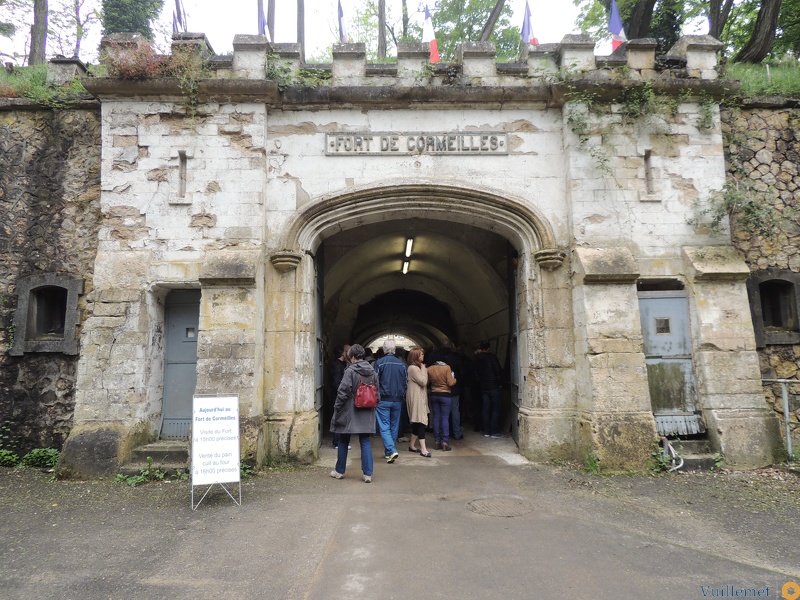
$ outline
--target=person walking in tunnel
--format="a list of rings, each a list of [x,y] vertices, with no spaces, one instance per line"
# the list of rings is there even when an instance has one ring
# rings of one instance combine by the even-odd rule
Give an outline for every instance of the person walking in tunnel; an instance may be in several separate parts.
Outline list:
[[[376,412],[380,434],[384,445],[386,462],[393,463],[399,456],[395,445],[398,437],[402,403],[405,396],[408,382],[406,366],[400,359],[395,356],[396,346],[394,339],[386,339],[383,345],[384,356],[376,361],[375,368],[380,384],[380,393],[381,401]]]
[[[348,350],[348,364],[338,389],[330,428],[332,433],[340,434],[336,466],[329,475],[336,479],[342,479],[345,473],[350,439],[352,434],[358,434],[361,451],[361,464],[364,483],[371,483],[373,474],[373,462],[371,444],[371,435],[374,430],[375,408],[355,408],[355,396],[360,382],[371,383],[377,387],[378,401],[380,405],[380,392],[377,375],[372,367],[365,359],[365,350],[361,345],[355,344]]]
[[[411,438],[408,450],[417,453],[429,459],[431,455],[427,449],[425,435],[426,427],[428,423],[429,408],[427,392],[428,378],[427,368],[424,363],[424,352],[418,348],[413,348],[408,355],[408,387],[406,393],[406,404],[411,424]],[[419,449],[415,446],[419,443]]]
[[[442,360],[438,360],[428,368],[428,375],[431,388],[431,401],[433,416],[433,427],[435,442],[435,448],[445,451],[451,450],[449,442],[450,433],[449,422],[451,403],[451,389],[457,382],[450,366]]]
[[[490,351],[490,345],[487,340],[480,343],[480,352],[476,355],[475,364],[475,371],[480,386],[482,398],[482,422],[484,429],[484,437],[490,437],[499,438],[503,437],[500,427],[501,399],[501,382],[502,370],[497,356]]]
[[[346,368],[349,363],[347,355],[351,345],[339,345],[334,348],[334,358],[331,364],[330,372],[333,400],[332,404],[335,404],[336,396]],[[339,434],[333,433],[333,449],[338,448]]]

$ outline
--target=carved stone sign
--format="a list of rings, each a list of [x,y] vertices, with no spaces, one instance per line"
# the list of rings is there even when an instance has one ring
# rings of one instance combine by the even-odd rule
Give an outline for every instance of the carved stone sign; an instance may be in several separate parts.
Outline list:
[[[364,156],[434,154],[475,155],[508,155],[508,137],[506,133],[498,132],[336,132],[326,134],[325,151],[327,156]]]

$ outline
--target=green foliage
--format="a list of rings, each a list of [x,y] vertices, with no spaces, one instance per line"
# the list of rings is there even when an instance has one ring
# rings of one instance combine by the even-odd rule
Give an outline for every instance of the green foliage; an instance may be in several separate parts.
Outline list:
[[[270,80],[273,80],[277,83],[279,90],[283,91],[287,88],[292,85],[294,79],[291,67],[289,62],[281,59],[278,55],[272,54],[268,54],[267,59],[266,77]]]
[[[301,85],[316,87],[328,83],[332,78],[332,71],[324,69],[312,68],[306,68],[298,70],[297,81]]]
[[[715,453],[712,457],[714,464],[710,470],[712,471],[716,471],[724,467],[724,456],[720,453]]]
[[[774,95],[796,97],[800,96],[800,64],[794,60],[787,60],[779,62],[769,62],[758,64],[732,63],[728,64],[726,76],[730,79],[741,81],[740,96]]]
[[[481,32],[496,2],[495,0],[438,0],[435,10],[432,14],[432,21],[437,40],[440,55],[443,62],[451,62],[455,60],[456,46],[464,42],[479,42]],[[512,12],[510,6],[506,3],[490,37],[490,41],[496,45],[498,60],[502,62],[514,60],[518,53],[520,41],[520,28],[511,25]]]
[[[772,202],[773,198],[768,193],[757,190],[749,177],[740,180],[728,178],[721,192],[695,205],[695,215],[688,222],[696,227],[702,224],[708,227],[711,232],[719,232],[725,219],[729,219],[732,226],[751,235],[757,234],[770,240],[777,235],[782,216]]]
[[[716,105],[714,100],[704,92],[701,96],[700,100],[697,127],[700,129],[709,130],[713,128],[714,124],[714,109]]]
[[[589,134],[589,118],[592,108],[596,101],[596,95],[587,93],[573,91],[568,92],[568,98],[572,106],[568,113],[567,122],[571,130],[578,138],[580,147],[591,156],[597,169],[605,176],[611,176],[610,158],[607,153],[600,145],[592,143]]]
[[[246,480],[250,478],[253,474],[255,470],[254,466],[246,462],[240,461],[240,476],[241,480]]]
[[[593,450],[594,451],[589,452],[583,457],[583,461],[584,469],[587,473],[595,474],[596,475],[601,473],[601,469],[600,458],[597,452]]]
[[[0,97],[13,98],[27,98],[34,102],[55,108],[67,108],[87,92],[78,78],[64,86],[55,86],[47,83],[47,65],[38,65],[33,67],[16,68],[10,73],[0,69]]]
[[[131,32],[140,33],[149,40],[153,40],[153,31],[150,23],[157,20],[163,7],[164,0],[102,0],[102,20],[105,34]]]
[[[37,448],[24,455],[20,461],[20,466],[31,468],[54,468],[57,466],[60,456],[59,450],[52,448]]]
[[[115,477],[115,481],[121,483],[134,487],[150,481],[162,481],[165,477],[165,472],[159,467],[154,466],[152,457],[147,457],[147,466],[141,469],[138,475],[132,476],[127,476],[120,473]]]
[[[621,114],[628,119],[637,119],[655,112],[656,102],[656,98],[651,84],[647,83],[644,85],[626,89],[621,95],[618,101],[621,105]]]
[[[0,466],[5,467],[15,467],[19,463],[20,459],[18,455],[14,452],[10,450],[4,448],[0,448]]]

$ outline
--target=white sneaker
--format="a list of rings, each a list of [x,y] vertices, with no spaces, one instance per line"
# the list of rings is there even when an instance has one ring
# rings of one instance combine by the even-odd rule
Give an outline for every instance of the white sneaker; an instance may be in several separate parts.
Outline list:
[[[338,473],[335,469],[330,472],[330,477],[334,478],[335,479],[343,479],[345,475]]]
[[[372,476],[370,475],[363,475],[363,481],[366,483],[371,483],[372,479]]]

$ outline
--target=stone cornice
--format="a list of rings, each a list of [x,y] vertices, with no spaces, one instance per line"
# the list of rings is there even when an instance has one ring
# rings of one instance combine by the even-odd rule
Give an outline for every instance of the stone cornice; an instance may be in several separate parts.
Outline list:
[[[276,81],[249,79],[210,79],[199,82],[199,101],[244,102],[259,102],[288,109],[316,106],[372,106],[384,108],[400,108],[419,104],[474,105],[484,104],[497,105],[537,103],[555,107],[562,107],[572,93],[592,93],[598,101],[611,102],[627,91],[644,86],[646,82],[626,80],[587,78],[546,85],[445,85],[427,86],[377,85],[373,86],[359,85],[290,86],[280,92]],[[83,85],[90,93],[101,100],[151,97],[178,98],[185,96],[176,78],[145,80],[126,80],[107,78],[84,78]],[[666,95],[701,94],[717,99],[736,92],[739,86],[736,81],[665,78],[649,82],[655,92]]]

